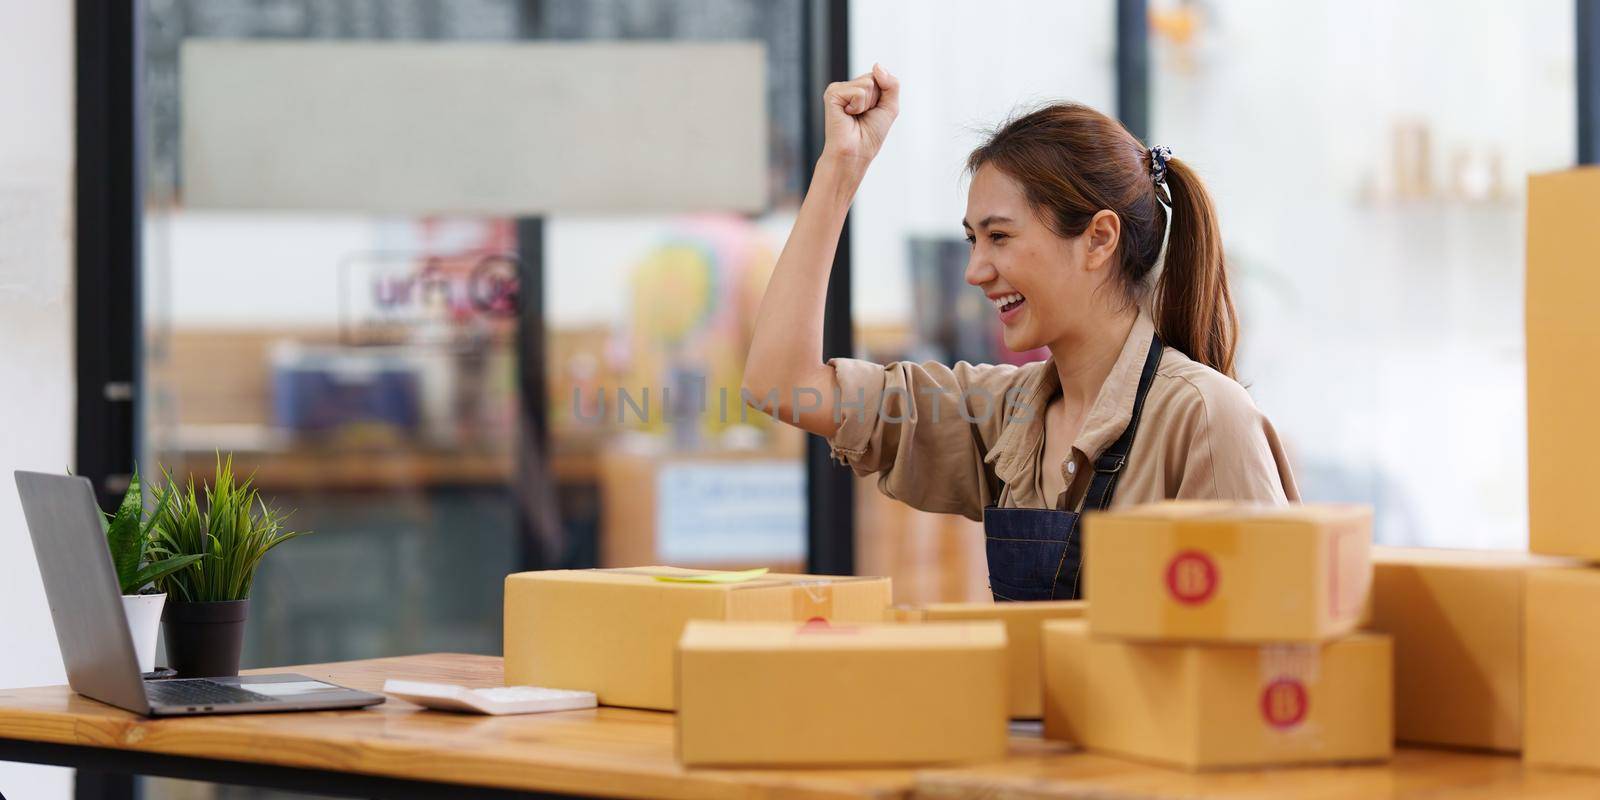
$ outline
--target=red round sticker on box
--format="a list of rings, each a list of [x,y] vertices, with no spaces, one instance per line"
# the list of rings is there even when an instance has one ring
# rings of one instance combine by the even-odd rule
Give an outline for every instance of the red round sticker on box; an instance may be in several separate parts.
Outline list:
[[[1269,683],[1263,690],[1260,699],[1261,712],[1265,721],[1273,727],[1281,730],[1294,727],[1304,720],[1308,710],[1308,695],[1303,683],[1293,678],[1279,678]]]
[[[1170,560],[1166,570],[1166,583],[1172,597],[1179,602],[1189,605],[1203,604],[1215,594],[1218,581],[1218,573],[1215,563],[1206,553],[1194,550],[1186,550],[1178,553]]]
[[[858,632],[860,626],[850,625],[835,625],[831,623],[825,617],[812,617],[797,627],[797,632],[803,634],[845,634]]]

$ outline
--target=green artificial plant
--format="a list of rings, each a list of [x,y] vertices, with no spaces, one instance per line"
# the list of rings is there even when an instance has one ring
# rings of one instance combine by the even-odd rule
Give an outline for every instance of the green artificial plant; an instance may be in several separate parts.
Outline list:
[[[198,492],[192,475],[182,489],[164,469],[165,482],[154,490],[159,503],[152,519],[152,549],[167,557],[195,557],[183,568],[165,574],[157,585],[179,601],[206,602],[248,599],[256,569],[266,553],[280,544],[310,531],[286,531],[283,524],[287,515],[268,505],[252,485],[253,479],[235,482],[231,455],[224,461],[219,453],[213,481]]]
[[[172,556],[151,546],[150,521],[145,518],[141,482],[136,468],[127,490],[114,514],[105,514],[101,521],[121,592],[125,595],[137,594],[145,587],[198,560],[201,556]],[[155,513],[161,513],[159,504]]]

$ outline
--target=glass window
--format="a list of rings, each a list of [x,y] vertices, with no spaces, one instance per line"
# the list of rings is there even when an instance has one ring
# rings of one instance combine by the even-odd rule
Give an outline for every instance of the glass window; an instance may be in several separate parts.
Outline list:
[[[1217,0],[1151,3],[1153,139],[1197,167],[1217,200],[1242,326],[1239,377],[1284,437],[1306,499],[1360,501],[1376,507],[1376,539],[1389,544],[1521,548],[1526,544],[1526,456],[1522,289],[1526,174],[1571,166],[1575,157],[1574,17],[1571,3],[1557,0],[1512,4],[1342,2],[1280,3]]]
[[[802,182],[801,1],[681,0],[661,3],[491,0],[289,3],[272,0],[153,0],[146,5],[144,109],[147,127],[145,234],[145,472],[164,464],[177,477],[207,477],[223,452],[301,527],[317,532],[274,551],[257,576],[244,656],[245,667],[440,651],[498,653],[502,578],[529,562],[531,517],[559,520],[559,541],[544,566],[608,566],[669,561],[681,565],[802,567],[805,558],[803,437],[739,403],[738,390],[751,317],[793,218]],[[761,213],[551,213],[534,220],[495,215],[203,206],[193,201],[194,176],[185,173],[185,45],[203,40],[345,43],[366,40],[500,44],[528,40],[738,41],[752,44],[764,66],[765,196]],[[548,452],[527,437],[518,377],[527,367],[545,369]],[[518,258],[540,261],[542,309],[523,311]],[[522,351],[519,328],[543,324],[544,353]],[[678,408],[696,392],[707,399],[707,411],[667,414],[664,391]],[[639,121],[638,148],[654,147],[647,120]]]
[[[763,48],[767,78],[769,203],[760,214],[723,213],[611,215],[556,213],[545,219],[544,286],[552,450],[564,493],[587,492],[597,507],[591,519],[595,563],[607,567],[660,563],[709,568],[767,567],[802,572],[806,560],[804,434],[742,404],[739,387],[756,309],[798,209],[804,176],[801,26],[805,16],[802,1],[682,0],[655,4],[560,2],[545,5],[537,35],[541,38],[580,40],[756,41]],[[586,532],[569,531],[571,542]]]
[[[291,527],[316,532],[274,551],[256,575],[243,666],[302,663],[426,651],[498,652],[500,580],[522,560],[513,497],[517,408],[515,227],[510,219],[194,206],[186,197],[184,88],[182,62],[186,43],[202,40],[509,40],[519,36],[518,4],[208,2],[158,0],[146,4],[144,114],[147,133],[144,282],[146,416],[142,449],[147,475],[160,463],[177,479],[210,478],[218,454],[232,453],[236,469],[291,515]]]

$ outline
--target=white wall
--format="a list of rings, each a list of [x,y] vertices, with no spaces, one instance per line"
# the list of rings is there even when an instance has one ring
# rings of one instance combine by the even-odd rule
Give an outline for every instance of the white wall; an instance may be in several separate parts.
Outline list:
[[[0,663],[0,688],[64,682],[64,673],[11,473],[15,469],[62,471],[71,465],[73,398],[71,256],[71,198],[73,127],[73,31],[71,3],[0,0],[0,118],[8,122],[0,127],[0,388],[0,522],[0,637],[8,651]],[[66,798],[71,792],[71,770],[0,763],[0,795],[19,798]]]

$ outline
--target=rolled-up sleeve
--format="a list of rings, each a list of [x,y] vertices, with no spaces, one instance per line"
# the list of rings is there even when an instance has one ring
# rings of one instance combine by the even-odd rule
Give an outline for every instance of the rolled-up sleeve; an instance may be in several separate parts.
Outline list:
[[[835,406],[842,424],[828,442],[832,457],[861,476],[879,474],[878,486],[884,494],[923,510],[981,519],[982,509],[996,499],[1001,486],[984,459],[1005,424],[1006,394],[1018,377],[1018,368],[1010,365],[975,365],[960,361],[952,367],[935,362],[895,362],[884,364],[849,358],[830,359],[841,392]]]

